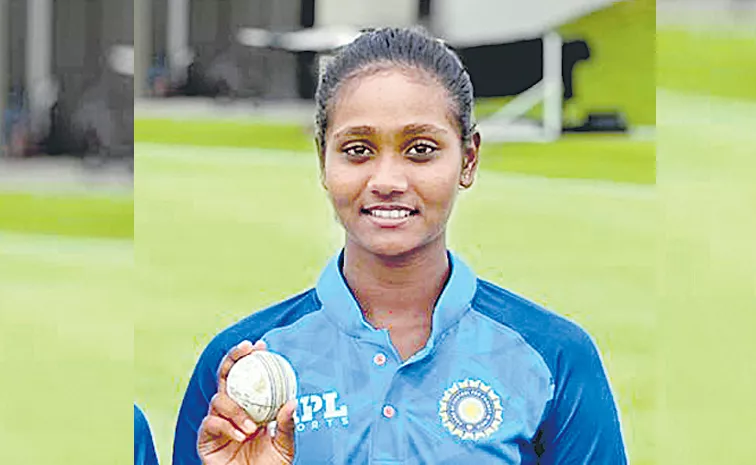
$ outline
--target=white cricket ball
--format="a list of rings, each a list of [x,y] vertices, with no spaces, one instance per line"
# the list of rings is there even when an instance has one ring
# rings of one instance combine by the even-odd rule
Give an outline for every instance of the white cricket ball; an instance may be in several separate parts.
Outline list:
[[[227,378],[227,392],[230,398],[242,407],[257,424],[265,424],[275,419],[280,408],[288,401],[296,398],[297,384],[295,372],[287,360],[277,354],[267,351],[256,351],[237,361],[232,367]]]

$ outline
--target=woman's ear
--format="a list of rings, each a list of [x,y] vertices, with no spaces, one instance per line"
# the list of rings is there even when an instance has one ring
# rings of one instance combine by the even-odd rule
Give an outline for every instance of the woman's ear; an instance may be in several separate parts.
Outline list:
[[[474,182],[475,176],[477,170],[479,158],[479,152],[481,140],[480,134],[476,131],[472,136],[470,142],[466,145],[464,150],[462,168],[460,176],[460,186],[466,189],[472,186]]]

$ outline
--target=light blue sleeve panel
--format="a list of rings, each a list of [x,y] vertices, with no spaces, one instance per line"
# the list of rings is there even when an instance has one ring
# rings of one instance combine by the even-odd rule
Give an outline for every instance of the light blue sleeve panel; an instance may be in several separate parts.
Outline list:
[[[526,300],[492,284],[480,281],[475,301],[473,305],[477,311],[513,329],[520,334],[527,343],[540,353],[552,374],[554,386],[553,398],[547,405],[535,435],[532,439],[533,451],[539,465],[586,465],[601,464],[624,465],[627,461],[617,407],[598,350],[588,334],[577,325]]]

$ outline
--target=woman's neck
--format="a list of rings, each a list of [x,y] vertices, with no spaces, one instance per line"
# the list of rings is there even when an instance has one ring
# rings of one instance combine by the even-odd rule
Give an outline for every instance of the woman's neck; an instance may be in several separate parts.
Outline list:
[[[375,255],[353,243],[347,243],[345,250],[343,272],[345,279],[358,301],[367,321],[377,328],[416,330],[420,332],[421,327],[429,332],[434,306],[448,279],[450,268],[445,242],[441,240],[436,244],[430,244],[422,249],[399,257],[383,257]]]

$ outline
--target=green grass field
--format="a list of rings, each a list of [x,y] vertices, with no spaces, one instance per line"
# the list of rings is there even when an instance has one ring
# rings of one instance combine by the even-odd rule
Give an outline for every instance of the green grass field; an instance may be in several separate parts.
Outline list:
[[[42,192],[31,190],[14,190],[12,191],[0,191],[0,230],[36,234],[49,234],[72,237],[98,237],[120,239],[133,239],[133,219],[134,203],[132,194],[112,194],[72,192]]]
[[[133,246],[129,239],[71,237],[33,233],[6,232],[0,229],[0,362],[4,375],[1,391],[4,400],[0,406],[0,462],[7,463],[49,464],[131,464],[131,412],[127,409],[132,400],[133,358],[132,304],[134,295],[133,280]],[[97,226],[91,236],[102,228]]]
[[[40,177],[36,169],[22,168],[23,164],[0,162],[0,170],[7,169],[0,180],[0,363],[4,376],[0,391],[4,400],[0,406],[0,462],[39,464],[129,464],[132,447],[130,439],[133,368],[133,194],[127,189],[102,184],[98,187],[68,180],[70,166],[55,160],[30,160],[32,166],[47,166]],[[54,169],[60,170],[60,180],[50,176]],[[89,179],[94,180],[95,173],[88,172]]]
[[[673,89],[685,92],[737,99],[756,100],[756,36],[756,32],[734,32],[703,30],[690,30],[684,27],[669,26],[657,31],[656,49],[657,61],[656,73],[658,86],[665,89]]]
[[[658,276],[660,347],[657,364],[660,382],[658,392],[659,413],[656,431],[663,436],[668,447],[658,449],[658,462],[694,464],[724,463],[745,465],[756,463],[756,452],[748,445],[756,432],[752,419],[752,399],[756,383],[756,366],[749,360],[756,351],[752,332],[756,324],[756,250],[752,244],[756,233],[756,184],[752,181],[756,168],[756,132],[756,103],[664,91],[658,95],[660,137],[658,141],[659,189],[662,202],[659,243]]]
[[[660,348],[656,368],[659,375],[657,432],[667,447],[658,447],[657,463],[713,464],[756,464],[756,452],[749,445],[756,431],[752,419],[752,394],[756,386],[756,370],[749,360],[755,350],[752,333],[756,323],[756,250],[752,244],[756,233],[756,183],[752,180],[756,169],[756,86],[756,33],[744,31],[674,25],[674,21],[657,30],[657,83],[662,90],[657,94],[658,156],[657,178],[661,202],[657,290],[658,294]]]

